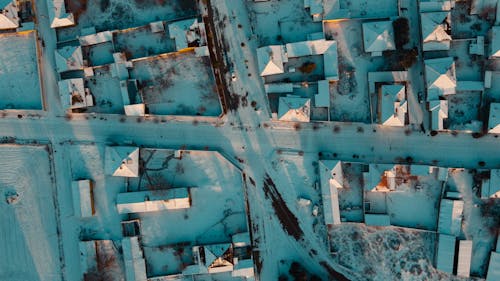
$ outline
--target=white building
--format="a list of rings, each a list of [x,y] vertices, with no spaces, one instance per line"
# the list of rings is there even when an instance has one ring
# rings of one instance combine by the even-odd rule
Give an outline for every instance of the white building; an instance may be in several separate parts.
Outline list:
[[[319,163],[319,169],[320,181],[325,223],[327,225],[333,225],[341,223],[341,218],[340,214],[338,190],[339,188],[343,188],[344,180],[343,174],[342,165],[341,161],[337,160],[320,160]]]
[[[425,74],[427,90],[427,100],[437,100],[440,96],[455,94],[455,90],[457,82],[456,78],[455,63],[453,57],[443,57],[445,58],[429,59],[424,61],[425,65]]]
[[[457,237],[444,234],[439,234],[438,245],[436,261],[436,268],[441,271],[448,273],[453,273],[455,252],[456,238]]]
[[[263,47],[257,49],[257,56],[259,71],[260,76],[265,76],[284,73],[284,64],[287,60],[283,46],[279,45],[273,45],[269,46]]]
[[[75,25],[75,21],[74,17],[72,13],[66,13],[65,0],[46,0],[47,2],[48,13],[50,22],[51,28],[55,28],[71,26]]]
[[[381,56],[383,51],[392,50],[396,50],[394,39],[394,32],[393,28],[392,21],[376,21],[374,22],[366,22],[362,24],[363,34],[364,50],[368,53],[372,53],[372,56]]]
[[[81,46],[65,46],[55,51],[55,57],[57,72],[61,72],[73,70],[80,70],[84,68],[84,64]]]
[[[152,212],[156,211],[182,209],[189,208],[191,205],[190,196],[188,188],[172,188],[174,189],[162,190],[144,191],[120,193],[117,196],[117,205],[118,213],[122,214],[133,213]]]
[[[500,103],[491,103],[490,106],[489,118],[488,125],[488,132],[491,133],[496,133],[494,134],[500,133]]]
[[[20,22],[18,15],[19,10],[17,5],[16,0],[3,0],[5,1],[0,1],[0,30],[4,30],[15,29],[19,27],[19,20]]]
[[[123,259],[124,257],[125,273],[126,281],[145,281],[147,280],[145,259],[144,259],[142,250],[137,236],[132,237],[126,237],[122,239]]]
[[[380,102],[380,123],[384,125],[393,126],[405,126],[406,118],[408,110],[408,104],[406,98],[405,86],[398,84],[391,85],[381,85]]]
[[[285,97],[279,97],[278,114],[278,119],[281,121],[310,122],[310,99],[306,98],[297,97],[291,96]]]
[[[458,200],[442,199],[441,202],[439,215],[438,230],[439,233],[454,236],[459,236],[461,232],[462,221],[464,201]]]
[[[64,107],[69,110],[82,108],[86,108],[94,105],[93,98],[89,90],[84,87],[84,82],[82,78],[75,78],[71,79],[62,80],[58,82],[59,94],[61,98],[61,102]]]
[[[429,110],[431,114],[431,129],[434,130],[444,130],[445,128],[445,121],[448,117],[448,101],[446,100],[432,100],[428,102],[429,106]]]
[[[457,271],[457,275],[463,277],[469,277],[470,275],[470,271],[472,255],[472,249],[473,241],[471,240],[460,240],[459,243],[458,256]]]
[[[452,38],[447,32],[448,27],[450,22],[450,12],[433,12],[429,13],[421,13],[421,25],[422,33],[423,51],[428,51],[449,50]]]
[[[80,180],[72,182],[72,193],[74,213],[75,216],[84,218],[93,216],[95,214],[93,192],[93,185],[92,181],[88,180]]]
[[[131,177],[139,177],[139,148],[135,147],[117,146],[107,146],[105,150],[105,174],[110,176]]]

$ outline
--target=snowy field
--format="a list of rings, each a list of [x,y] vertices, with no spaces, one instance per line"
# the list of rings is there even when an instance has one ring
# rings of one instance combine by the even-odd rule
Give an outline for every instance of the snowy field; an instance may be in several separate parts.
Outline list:
[[[52,171],[49,152],[47,146],[30,146],[0,145],[0,190],[2,197],[0,201],[0,251],[2,258],[0,264],[0,280],[19,281],[48,281],[61,280],[61,269],[59,247],[59,232],[56,220],[56,211],[54,207],[54,176]],[[8,199],[16,200],[10,204],[6,203]]]
[[[157,32],[153,33],[149,25],[121,31],[114,33],[114,47],[116,52],[124,52],[128,60],[133,59],[166,53],[175,51],[175,40],[171,39],[166,29],[165,32]]]
[[[77,22],[77,26],[57,30],[58,41],[74,40],[79,34],[82,28],[95,27],[97,32],[102,31],[119,29],[123,29],[140,26],[156,21],[164,20],[169,21],[189,16],[193,16],[197,14],[196,0],[173,0],[169,1],[159,0],[135,0],[131,1],[117,0],[67,0],[66,10],[73,13]]]
[[[458,93],[447,98],[449,103],[448,122],[448,128],[452,130],[462,130],[481,131],[482,127],[481,123],[476,122],[479,118],[479,112],[481,104],[481,92],[471,92],[464,92]]]
[[[36,32],[25,32],[14,34],[0,34],[0,109],[23,109],[42,110],[42,101],[38,67],[36,39]]]
[[[87,112],[105,113],[114,114],[124,114],[123,104],[123,100],[120,89],[120,80],[116,77],[112,77],[112,72],[109,65],[105,65],[101,67],[94,68],[94,76],[85,78],[86,85],[94,97],[95,106],[87,108]]]
[[[132,80],[137,78],[143,101],[148,106],[150,114],[161,115],[187,115],[218,116],[222,111],[215,86],[215,82],[209,58],[207,57],[198,57],[193,52],[173,53],[133,61],[134,68],[130,70],[130,76]]]

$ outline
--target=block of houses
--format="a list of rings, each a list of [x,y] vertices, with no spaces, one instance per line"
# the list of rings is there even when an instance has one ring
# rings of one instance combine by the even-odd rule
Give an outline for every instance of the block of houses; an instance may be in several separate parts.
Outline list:
[[[428,105],[431,116],[431,129],[434,130],[442,130],[446,129],[445,127],[445,123],[448,117],[448,101],[446,100],[432,100],[428,102]]]
[[[93,216],[95,213],[93,193],[93,181],[86,179],[84,180],[78,180],[72,182],[72,195],[74,212],[74,216],[84,218]]]
[[[105,174],[110,176],[131,177],[139,177],[139,148],[135,147],[121,146],[107,146],[105,150]]]
[[[341,222],[339,203],[338,189],[343,188],[344,183],[344,179],[342,167],[342,162],[338,160],[320,160],[319,163],[319,172],[324,215],[325,225],[331,225],[340,224]]]
[[[122,245],[123,255],[125,270],[125,276],[127,281],[147,281],[146,269],[146,265],[142,250],[137,236],[133,237],[126,237],[122,239]]]
[[[421,25],[422,35],[423,51],[430,51],[449,50],[452,37],[448,34],[450,27],[450,12],[430,12],[428,13],[421,13]]]
[[[283,121],[308,122],[310,121],[310,103],[311,103],[309,98],[304,98],[292,96],[288,96],[284,97],[280,97],[278,107],[278,120]]]
[[[408,112],[408,104],[406,98],[405,86],[400,84],[393,84],[391,85],[382,85],[380,89],[379,101],[379,120],[381,124],[391,126],[405,126]]]
[[[76,109],[83,109],[94,105],[93,98],[88,88],[84,88],[84,82],[82,78],[73,78],[59,81],[58,84],[59,90],[59,94],[61,98],[61,102],[64,107],[69,110]]]
[[[470,273],[472,254],[472,249],[473,241],[471,240],[460,240],[459,242],[458,253],[457,272],[457,276],[466,277],[470,277]]]
[[[19,25],[20,20],[18,16],[19,10],[18,5],[15,0],[3,0],[5,1],[0,1],[0,30],[5,30],[16,29],[20,26]]]
[[[454,267],[455,250],[456,242],[456,237],[451,235],[440,234],[438,240],[438,245],[436,259],[436,268],[441,271],[452,274]]]
[[[192,275],[199,274],[228,272],[233,271],[234,266],[233,261],[233,248],[231,243],[220,243],[222,244],[217,244],[198,246],[194,246],[192,249],[193,255],[194,265],[190,265],[183,271],[183,275]]]
[[[461,232],[463,211],[464,203],[462,200],[458,200],[442,199],[441,202],[439,214],[438,229],[438,233],[454,236],[459,236]]]
[[[490,103],[490,109],[488,123],[488,133],[496,133],[494,134],[500,133],[500,103]]]
[[[424,61],[425,65],[425,76],[427,91],[427,100],[437,100],[441,97],[447,95],[455,94],[456,90],[455,90],[457,82],[456,77],[455,63],[453,57],[443,57],[445,58],[428,59]]]
[[[257,56],[259,71],[260,76],[265,76],[279,74],[284,73],[284,63],[287,59],[285,54],[284,47],[280,45],[273,45],[269,46],[263,47],[257,49]]]
[[[396,50],[394,39],[394,32],[393,28],[392,21],[376,21],[372,22],[367,22],[363,23],[362,27],[363,33],[363,38],[364,48],[365,52],[370,53],[374,56],[381,56],[383,51],[392,50]]]
[[[74,17],[72,13],[67,13],[64,0],[46,0],[47,2],[48,14],[51,28],[55,28],[66,27],[75,25],[75,21]]]
[[[55,51],[55,58],[57,71],[60,73],[62,72],[74,70],[80,70],[85,67],[83,59],[82,50],[81,46],[65,46]]]
[[[166,190],[153,190],[133,192],[119,193],[117,196],[116,204],[119,214],[137,213],[150,212],[166,210],[172,210],[189,208],[191,204],[190,196],[188,188],[174,188]]]

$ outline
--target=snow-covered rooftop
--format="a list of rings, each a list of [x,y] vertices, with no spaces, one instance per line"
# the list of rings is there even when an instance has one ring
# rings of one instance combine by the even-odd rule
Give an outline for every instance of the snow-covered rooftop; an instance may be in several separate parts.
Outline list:
[[[441,202],[439,215],[438,232],[442,234],[457,236],[459,236],[461,231],[464,202],[460,200],[441,199]]]
[[[162,190],[153,190],[133,192],[119,193],[116,200],[117,204],[118,213],[122,214],[133,213],[152,212],[166,210],[189,208],[191,206],[188,188],[172,188],[174,189]]]
[[[437,99],[441,96],[446,95],[455,94],[456,80],[455,63],[453,57],[443,57],[445,58],[430,59],[424,60],[425,66],[425,71],[427,90],[427,100],[433,100]]]
[[[488,125],[488,132],[491,133],[500,133],[500,103],[491,103],[490,105],[490,109]]]
[[[16,5],[16,1],[12,0],[3,0],[1,1],[0,2],[0,30],[5,29],[14,29],[18,27],[19,27],[18,6]]]
[[[124,260],[125,268],[125,276],[127,281],[145,281],[147,280],[145,259],[144,259],[141,247],[137,236],[132,237],[126,237],[122,239],[123,256]]]
[[[486,183],[482,185],[481,190],[481,197],[484,198],[500,198],[500,169],[492,169],[490,172],[490,179]]]
[[[318,82],[318,93],[315,97],[315,107],[330,107],[330,90],[329,81],[325,80],[321,80],[319,81]]]
[[[500,252],[491,252],[486,281],[495,281],[500,280]]]
[[[363,39],[365,52],[380,52],[388,50],[395,50],[394,33],[392,21],[376,21],[374,22],[366,22],[362,24],[363,32]]]
[[[107,42],[111,42],[113,39],[113,33],[110,31],[104,31],[98,33],[81,36],[78,38],[81,46],[85,46],[94,45]]]
[[[431,113],[431,126],[432,130],[444,130],[444,120],[448,118],[448,101],[446,100],[432,100],[430,101],[429,102],[429,110]]]
[[[406,114],[408,110],[408,107],[406,99],[405,86],[398,84],[394,84],[392,85],[382,85],[381,90],[381,96],[380,121],[383,125],[394,126],[404,126],[405,122]]]
[[[75,25],[74,17],[72,13],[67,13],[64,0],[47,0],[47,3],[49,18],[51,24],[51,28],[55,28],[71,26]]]
[[[450,13],[448,12],[434,12],[430,13],[421,13],[421,23],[423,46],[423,51],[449,50],[452,38],[446,31],[447,25],[444,23],[448,21]]]
[[[463,240],[459,241],[458,257],[457,270],[457,275],[463,277],[469,277],[470,275],[471,266],[472,252],[473,241],[471,240]]]
[[[72,191],[74,214],[77,217],[91,217],[95,213],[94,206],[94,200],[92,194],[92,182],[89,180],[79,180],[72,182]]]
[[[272,45],[270,46],[262,47],[257,49],[257,56],[260,76],[265,76],[284,73],[284,65],[283,65],[285,53],[284,52],[284,47],[280,45]]]
[[[89,100],[87,96],[84,85],[84,82],[82,78],[74,78],[70,79],[62,80],[58,82],[59,90],[59,94],[61,98],[62,105],[66,108],[72,109],[81,108],[85,108],[89,106],[93,105],[93,101]]]
[[[457,237],[444,234],[439,234],[438,244],[436,262],[436,268],[441,271],[449,273],[453,273],[455,252],[456,238]]]
[[[139,177],[139,148],[135,147],[119,146],[107,146],[105,152],[105,172],[107,175],[125,177]]]
[[[287,121],[310,122],[310,99],[306,98],[289,96],[285,97],[279,97],[278,114],[278,119],[282,121]]]
[[[500,26],[494,26],[491,28],[491,32],[490,51],[490,56],[494,58],[496,58],[500,57]]]
[[[81,46],[65,46],[55,51],[55,56],[57,71],[62,72],[70,70],[79,70],[84,68],[83,62],[83,58]]]
[[[338,189],[343,187],[343,176],[342,165],[341,161],[337,160],[320,160],[319,163],[319,169],[320,181],[325,223],[326,225],[341,224],[339,204]]]

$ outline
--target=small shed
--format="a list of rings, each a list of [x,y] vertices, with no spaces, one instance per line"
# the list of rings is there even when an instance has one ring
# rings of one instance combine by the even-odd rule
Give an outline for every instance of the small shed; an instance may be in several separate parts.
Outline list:
[[[93,181],[86,179],[84,180],[78,180],[72,182],[72,195],[73,199],[74,215],[81,218],[90,217],[95,214],[94,202],[93,193]]]

